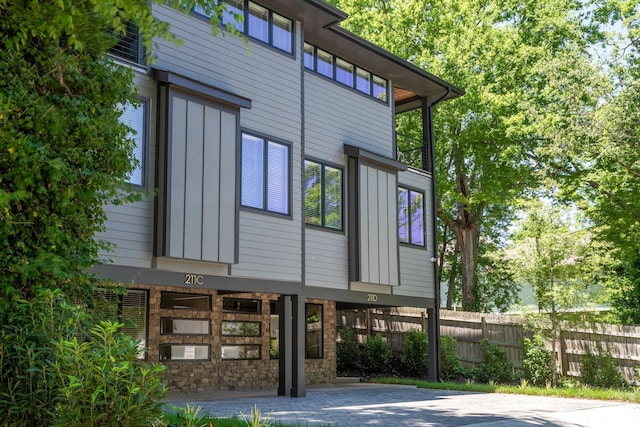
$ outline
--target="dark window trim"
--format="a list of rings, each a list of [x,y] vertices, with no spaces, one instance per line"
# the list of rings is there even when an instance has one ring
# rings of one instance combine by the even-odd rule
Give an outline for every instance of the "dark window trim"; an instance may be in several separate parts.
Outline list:
[[[148,159],[150,155],[149,133],[150,117],[150,104],[151,100],[147,97],[139,96],[138,99],[140,106],[143,110],[142,137],[142,159],[140,159],[141,179],[141,184],[135,183],[128,180],[124,181],[126,185],[130,185],[133,189],[143,189],[147,188],[149,181]]]
[[[266,46],[289,57],[295,58],[296,48],[296,20],[265,6],[259,2],[251,0],[243,0],[243,8],[242,15],[243,15],[242,30],[238,31],[250,40],[258,42],[262,45]],[[249,1],[268,10],[268,41],[266,42],[258,38],[249,35],[248,27],[249,5]],[[273,15],[274,13],[283,17],[291,21],[291,41],[290,39],[291,52],[289,52],[273,45]],[[209,17],[194,8],[192,10],[192,14],[198,17],[205,18],[208,22]],[[221,20],[220,25],[221,29],[226,30],[226,26]],[[217,4],[219,0],[215,0]]]
[[[212,311],[212,299],[210,294],[205,294],[189,292],[161,291],[160,309],[167,310],[188,310],[204,312],[208,312]],[[185,308],[179,307],[171,307],[173,308],[162,307],[162,294],[192,295],[196,295],[208,298],[208,308],[197,308],[183,307]]]
[[[109,50],[106,54],[128,65],[133,65],[139,67],[144,67],[145,57],[141,36],[138,28],[132,21],[126,21],[127,30],[123,36],[113,35],[119,39]],[[127,37],[130,29],[135,32],[136,51],[135,52],[136,56],[135,60],[124,57],[118,54],[116,49],[123,39]]]
[[[324,330],[325,326],[324,311],[324,304],[320,303],[305,303],[305,359],[315,360],[324,359]],[[320,356],[307,356],[307,342],[308,332],[306,328],[307,322],[306,323],[307,315],[307,310],[309,306],[319,306],[320,308],[321,319],[320,322],[321,327],[320,332]]]
[[[399,161],[369,151],[353,145],[345,144],[344,147],[344,153],[350,157],[356,158],[372,164],[376,167],[391,171],[391,172],[404,171],[408,169],[407,165]]]
[[[160,362],[164,363],[169,362],[189,362],[191,363],[196,362],[211,361],[212,357],[211,348],[211,344],[193,343],[162,343],[158,345],[159,353],[160,355],[160,350],[162,347],[185,346],[208,347],[208,357],[205,359],[165,359],[159,358]]]
[[[253,298],[241,298],[227,297],[223,297],[222,308],[222,312],[225,313],[246,314],[249,315],[258,315],[263,313],[262,305],[262,300]],[[253,312],[250,312],[235,310],[224,309],[224,301],[247,301],[256,302],[257,307],[257,311]]]
[[[166,332],[162,332],[162,328],[160,334],[166,336],[172,336],[170,335],[176,336],[180,335],[181,336],[187,335],[196,336],[211,336],[212,332],[211,323],[211,319],[207,318],[195,318],[173,317],[164,316],[160,318],[160,325],[162,325],[162,321],[167,319],[174,320],[183,320],[202,321],[206,321],[208,325],[208,333],[182,333]]]
[[[293,204],[292,200],[293,194],[293,152],[293,144],[289,142],[260,133],[240,128],[239,159],[240,166],[238,170],[240,175],[238,181],[241,189],[239,198],[240,202],[240,207],[242,210],[253,211],[258,213],[272,215],[276,217],[293,219]],[[243,138],[244,134],[264,140],[264,156],[263,160],[264,164],[263,189],[263,201],[262,208],[258,208],[251,206],[246,206],[242,204],[242,160]],[[287,213],[282,213],[268,209],[268,151],[268,142],[279,144],[287,147],[288,151],[287,168],[288,168],[287,193]]]
[[[346,88],[368,98],[388,106],[390,97],[390,81],[387,79],[356,64],[341,57],[337,56],[326,49],[320,48],[313,44],[305,41],[303,45],[302,53],[303,55],[303,69],[312,72],[320,77],[339,85],[341,87]],[[332,55],[332,76],[330,77],[317,71],[317,50],[319,49]],[[353,67],[352,83],[349,85],[337,80],[337,60],[339,59],[352,65]],[[358,68],[369,73],[369,92],[367,93],[357,89],[357,70]],[[385,95],[385,101],[374,96],[373,97],[374,82],[373,84],[374,76],[384,80],[386,82]],[[304,63],[304,57],[305,53],[304,44],[310,45],[313,49],[312,68],[307,67]]]
[[[329,162],[324,161],[311,157],[305,157],[304,162],[308,161],[319,164],[321,168],[321,225],[306,223],[306,214],[304,224],[307,226],[323,230],[336,232],[337,233],[344,234],[345,228],[345,180],[345,170],[344,166]],[[326,219],[325,206],[325,167],[327,166],[341,171],[341,228],[337,228],[327,227],[325,223]],[[304,170],[303,172],[303,181],[304,179]],[[303,199],[305,195],[303,192]]]
[[[408,232],[409,242],[402,242],[398,232],[398,243],[403,246],[410,247],[418,249],[427,249],[427,245],[426,242],[427,238],[426,225],[426,191],[421,189],[401,184],[398,184],[398,190],[407,190],[409,198],[408,203],[410,203],[411,193],[418,193],[422,195],[423,206],[422,207],[422,219],[423,227],[422,231],[423,237],[423,244],[418,244],[411,242],[411,215],[408,215],[408,220],[407,228]],[[398,216],[400,212],[400,205],[398,202]],[[398,222],[398,229],[400,225]]]
[[[252,321],[246,320],[236,320],[224,319],[221,323],[221,336],[228,337],[262,337],[262,322],[259,320]],[[256,335],[244,334],[230,334],[224,333],[224,323],[241,323],[254,324],[258,324],[258,332]]]
[[[255,344],[249,343],[247,344],[222,344],[221,347],[221,360],[226,361],[252,360],[262,360],[262,344]],[[222,348],[227,347],[250,347],[248,346],[254,347],[258,347],[258,352],[259,356],[255,358],[248,357],[240,358],[226,358],[222,357]]]

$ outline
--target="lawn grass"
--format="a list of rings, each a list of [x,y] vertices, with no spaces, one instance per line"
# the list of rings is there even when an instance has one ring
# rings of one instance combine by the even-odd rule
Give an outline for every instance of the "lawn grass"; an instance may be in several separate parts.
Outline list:
[[[525,384],[516,386],[517,385],[484,384],[476,383],[430,382],[422,380],[384,377],[373,379],[372,382],[387,384],[400,384],[417,386],[419,388],[449,390],[473,392],[496,393],[571,398],[576,398],[640,403],[640,388],[637,387],[623,390],[617,389],[601,389],[580,385],[568,387],[551,387],[545,388],[529,386]]]

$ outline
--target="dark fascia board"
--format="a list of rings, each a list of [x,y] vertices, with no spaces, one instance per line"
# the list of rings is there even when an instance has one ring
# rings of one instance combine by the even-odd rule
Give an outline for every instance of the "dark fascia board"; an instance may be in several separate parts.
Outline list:
[[[351,32],[337,25],[333,25],[325,31],[316,34],[321,37],[327,39],[329,51],[347,60],[351,60],[372,72],[390,80],[399,86],[415,93],[420,97],[432,99],[438,99],[444,96],[443,100],[455,98],[465,94],[464,90],[391,53]]]
[[[365,160],[365,161],[379,165],[387,169],[398,171],[407,171],[407,165],[399,161],[389,158],[383,156],[349,144],[344,144],[344,153],[349,156]]]
[[[324,28],[346,19],[349,16],[341,10],[323,0],[261,0],[260,4],[281,14],[287,17],[297,19],[303,22],[305,27],[309,27]]]
[[[366,308],[383,307],[404,307],[435,308],[435,301],[433,298],[424,298],[391,294],[384,294],[372,292],[366,292],[328,288],[309,286],[305,286],[304,290],[306,298],[335,301],[340,309]],[[375,295],[375,302],[366,302],[373,299],[370,295]]]
[[[204,95],[213,98],[218,101],[235,107],[251,109],[252,104],[252,100],[232,93],[205,83],[199,82],[184,76],[168,71],[155,68],[152,68],[152,76],[159,82],[177,86],[195,93]]]

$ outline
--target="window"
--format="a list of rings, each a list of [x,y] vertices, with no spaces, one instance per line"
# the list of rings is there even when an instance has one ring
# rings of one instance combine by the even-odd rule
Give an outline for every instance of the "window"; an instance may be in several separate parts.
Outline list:
[[[242,337],[257,336],[261,336],[261,322],[239,321],[222,321],[222,336],[238,336]]]
[[[142,54],[140,34],[138,28],[134,23],[128,21],[124,23],[124,34],[117,35],[117,42],[109,51],[110,54],[124,60],[138,64],[142,63]]]
[[[256,360],[260,359],[261,345],[257,344],[247,344],[243,345],[221,345],[222,355],[222,359],[249,360]]]
[[[210,321],[207,319],[186,319],[164,318],[160,318],[160,332],[164,335],[210,335]]]
[[[241,151],[241,202],[242,206],[288,215],[290,211],[289,203],[290,197],[290,145],[243,133]]]
[[[343,170],[339,168],[331,166],[318,162],[309,160],[305,160],[305,223],[336,230],[342,230],[343,226]]]
[[[135,340],[139,341],[138,346],[140,350],[138,357],[142,359],[146,357],[145,349],[147,345],[148,311],[147,303],[148,299],[148,291],[128,289],[123,295],[110,290],[99,290],[94,293],[96,304],[96,312],[101,319],[116,321],[124,324],[120,331]]]
[[[293,21],[266,8],[252,1],[242,0],[220,0],[226,7],[222,14],[222,25],[230,25],[240,32],[266,44],[288,53],[293,54]],[[192,9],[197,13],[204,16],[208,16],[203,7],[196,6]]]
[[[161,292],[161,296],[160,309],[176,309],[211,310],[211,297],[208,295],[184,293],[166,292]]]
[[[424,193],[400,187],[398,190],[399,222],[399,242],[419,246],[425,246],[424,211]]]
[[[304,42],[304,67],[315,72],[376,99],[386,103],[388,98],[387,91],[387,80],[359,67],[341,58],[335,57],[330,53]]]
[[[128,104],[123,107],[123,111],[120,119],[122,123],[131,128],[133,132],[128,135],[135,141],[135,146],[133,152],[133,157],[135,160],[135,165],[134,169],[128,177],[127,182],[136,185],[144,185],[144,168],[145,158],[144,154],[146,137],[145,126],[146,119],[147,101],[141,100],[139,105],[135,106]]]
[[[159,354],[160,360],[210,360],[210,345],[194,345],[172,344],[161,344],[159,347]]]
[[[270,332],[269,339],[269,355],[271,359],[275,359],[279,358],[279,316],[277,312],[276,302],[272,301],[270,304],[270,323],[269,328]]]
[[[323,358],[323,353],[323,306],[320,304],[313,304],[307,303],[306,306],[306,354],[306,358]]]
[[[223,300],[223,312],[257,314],[261,314],[261,301],[257,300],[234,298],[226,298],[226,296]]]

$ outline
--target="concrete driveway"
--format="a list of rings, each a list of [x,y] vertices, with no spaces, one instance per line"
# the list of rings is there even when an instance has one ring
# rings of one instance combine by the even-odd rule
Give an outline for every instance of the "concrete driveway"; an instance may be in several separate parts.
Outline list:
[[[255,393],[187,394],[172,394],[166,399],[169,404],[184,405],[187,401],[203,407],[203,412],[219,416],[248,415],[255,404],[263,415],[271,413],[271,419],[310,426],[325,425],[348,427],[379,426],[434,426],[451,427],[474,426],[520,427],[539,426],[574,427],[640,427],[640,405],[617,402],[494,394],[419,389],[409,386],[365,384],[353,384],[343,386],[316,388],[308,388],[306,398],[293,398],[277,397],[275,390]]]

